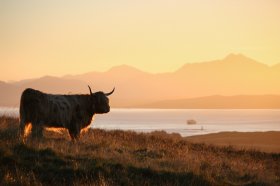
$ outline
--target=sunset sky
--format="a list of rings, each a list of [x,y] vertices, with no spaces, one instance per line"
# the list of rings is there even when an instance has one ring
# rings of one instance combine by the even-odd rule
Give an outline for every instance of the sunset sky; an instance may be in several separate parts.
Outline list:
[[[205,61],[223,58],[230,53],[241,53],[261,62],[272,65],[280,62],[280,0],[274,0],[150,0],[133,1],[129,0],[84,0],[80,1],[72,0],[49,0],[45,1],[31,0],[0,0],[0,61],[1,67],[0,80],[6,81],[51,75],[59,76],[67,74],[77,74],[92,71],[105,71],[116,65],[127,64],[145,71],[156,73],[176,70],[185,63]]]

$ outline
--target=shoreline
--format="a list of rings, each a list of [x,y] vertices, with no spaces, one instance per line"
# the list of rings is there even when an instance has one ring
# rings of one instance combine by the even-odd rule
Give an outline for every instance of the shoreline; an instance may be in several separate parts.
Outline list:
[[[226,146],[231,146],[238,149],[253,150],[255,150],[270,153],[280,153],[280,131],[269,131],[267,132],[225,132],[213,133],[209,134],[184,137],[187,141],[194,143],[204,143],[209,145]]]

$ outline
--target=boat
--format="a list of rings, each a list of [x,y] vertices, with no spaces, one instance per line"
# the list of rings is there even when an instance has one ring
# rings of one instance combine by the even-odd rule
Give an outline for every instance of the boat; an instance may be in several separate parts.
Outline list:
[[[187,120],[187,124],[189,125],[193,125],[197,124],[196,120],[192,119],[188,119],[190,120]]]

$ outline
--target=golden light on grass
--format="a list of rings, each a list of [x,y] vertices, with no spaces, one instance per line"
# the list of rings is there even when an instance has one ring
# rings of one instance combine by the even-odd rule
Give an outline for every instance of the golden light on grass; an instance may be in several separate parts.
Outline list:
[[[45,130],[52,132],[58,133],[59,134],[63,134],[63,130],[64,131],[67,129],[62,128],[46,127],[48,128],[45,128]]]
[[[31,132],[32,128],[32,124],[30,123],[29,123],[25,126],[24,133],[24,138],[28,136]]]
[[[81,130],[81,134],[83,134],[87,133],[90,128],[91,128],[89,124],[88,126],[84,128]]]
[[[57,128],[51,127],[48,127],[44,128],[44,129],[49,132],[54,132],[58,134],[62,134],[61,135],[65,133],[66,131],[68,133],[67,129],[63,128]],[[90,128],[90,125],[82,129],[81,130],[81,134],[83,134],[87,133]]]
[[[176,134],[167,134],[166,132],[140,133],[129,131],[107,131],[99,129],[89,129],[87,135],[82,135],[78,143],[72,143],[67,133],[56,135],[57,133],[47,132],[41,140],[29,140],[24,144],[20,143],[18,139],[18,131],[19,123],[17,118],[0,118],[0,161],[0,171],[3,178],[0,182],[0,185],[53,185],[91,185],[279,185],[279,179],[280,157],[278,152],[267,153],[248,148],[237,149],[232,146],[227,146],[219,147],[212,145],[190,143],[190,141]],[[279,132],[273,135],[279,136]]]

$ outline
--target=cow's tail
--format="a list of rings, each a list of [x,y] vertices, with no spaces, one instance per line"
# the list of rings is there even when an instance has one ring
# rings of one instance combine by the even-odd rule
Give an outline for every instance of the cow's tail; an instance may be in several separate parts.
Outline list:
[[[20,123],[19,134],[21,139],[23,139],[24,138],[25,128],[26,123],[27,125],[26,118],[26,114],[24,110],[24,94],[22,94],[20,102],[20,107],[19,111],[20,117]]]

